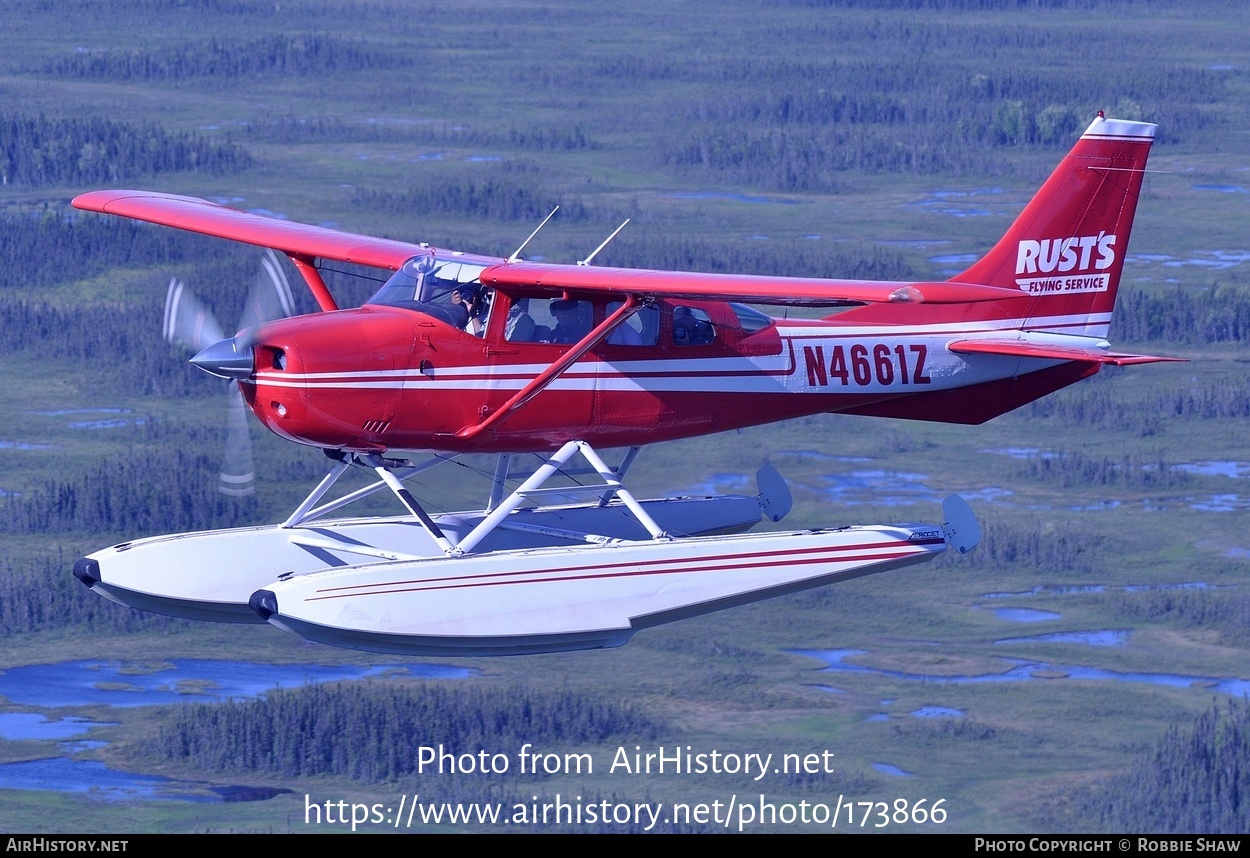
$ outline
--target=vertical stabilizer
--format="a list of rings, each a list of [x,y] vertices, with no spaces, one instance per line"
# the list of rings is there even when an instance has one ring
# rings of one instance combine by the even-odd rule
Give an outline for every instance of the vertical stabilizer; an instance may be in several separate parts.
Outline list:
[[[1065,316],[1070,333],[1106,337],[1149,151],[1157,127],[1153,124],[1100,117],[1096,118],[1001,239],[982,259],[951,280],[1017,289],[1035,299],[1028,312],[1029,326]]]

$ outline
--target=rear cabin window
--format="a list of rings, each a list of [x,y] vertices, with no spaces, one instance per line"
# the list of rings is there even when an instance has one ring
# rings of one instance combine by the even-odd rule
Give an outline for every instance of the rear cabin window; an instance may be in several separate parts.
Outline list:
[[[673,308],[672,330],[673,344],[680,347],[712,344],[716,339],[716,330],[705,310],[678,305]]]
[[[730,306],[734,313],[744,334],[750,335],[769,326],[773,323],[773,319],[765,314],[750,307],[739,303],[731,303]]]

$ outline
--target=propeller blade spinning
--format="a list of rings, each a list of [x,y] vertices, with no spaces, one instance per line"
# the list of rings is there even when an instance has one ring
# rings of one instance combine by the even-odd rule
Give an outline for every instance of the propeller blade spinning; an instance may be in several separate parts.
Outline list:
[[[228,341],[226,331],[205,304],[180,279],[172,278],[167,291],[163,328],[164,339],[197,355],[212,347]],[[295,305],[289,281],[273,250],[266,250],[242,310],[235,340],[240,346],[247,346],[258,327],[266,322],[295,315]],[[254,493],[256,476],[246,409],[237,379],[231,377],[227,392],[227,434],[218,490],[227,496],[244,497]]]

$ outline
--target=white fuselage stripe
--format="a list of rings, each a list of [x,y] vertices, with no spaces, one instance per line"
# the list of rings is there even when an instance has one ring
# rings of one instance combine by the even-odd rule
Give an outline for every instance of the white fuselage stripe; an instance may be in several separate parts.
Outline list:
[[[826,394],[903,394],[952,389],[1033,372],[1064,362],[1058,359],[994,354],[954,354],[946,348],[955,339],[1002,338],[1004,330],[965,325],[956,332],[946,325],[941,332],[920,333],[894,328],[871,328],[854,343],[846,341],[841,330],[830,336],[785,337],[778,355],[604,361],[586,357],[571,366],[545,388],[549,391],[687,393]],[[338,373],[299,374],[275,372],[257,373],[256,383],[267,387],[322,390],[519,391],[548,367],[546,363],[516,364]],[[1103,354],[1106,344],[1094,337],[1066,335],[1066,344],[1089,348],[1091,354]],[[1063,334],[1053,328],[1013,333],[1023,342],[1031,335],[1055,338]]]

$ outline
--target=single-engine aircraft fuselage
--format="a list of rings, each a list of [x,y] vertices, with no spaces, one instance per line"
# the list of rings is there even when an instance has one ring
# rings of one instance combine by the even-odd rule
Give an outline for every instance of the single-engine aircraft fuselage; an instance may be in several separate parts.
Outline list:
[[[437,305],[437,291],[424,301],[394,297],[414,290],[407,285],[389,285],[362,308],[275,322],[263,327],[255,339],[255,361],[242,387],[250,407],[273,432],[302,444],[347,450],[430,449],[459,452],[515,452],[552,450],[574,437],[608,448],[703,435],[822,412],[841,412],[976,424],[1096,372],[1106,353],[1097,350],[1111,313],[1090,318],[1060,311],[1038,316],[1030,296],[1011,297],[992,309],[1004,317],[936,320],[930,306],[921,314],[893,305],[884,312],[850,311],[820,320],[772,319],[741,303],[662,298],[638,306],[632,317],[606,336],[594,337],[623,302],[568,289],[569,299],[525,292],[524,287],[486,289],[491,308],[480,337],[455,327]],[[1020,376],[1021,356],[1016,350],[1029,345],[1088,350],[1091,360],[1075,364],[1042,354],[1037,371]],[[558,333],[550,305],[571,306],[580,322],[567,337]],[[989,341],[1009,334],[1015,343],[998,343],[998,354],[959,353],[951,345]],[[538,389],[535,379],[577,350],[586,352]],[[500,282],[514,271],[486,269],[486,282]],[[527,320],[528,336],[517,333],[516,318]],[[470,262],[442,263],[434,256],[436,267],[466,267]],[[431,257],[419,257],[404,266],[416,267]]]
[[[551,264],[478,256],[280,221],[191,198],[138,191],[97,191],[76,198],[74,205],[284,251],[304,277],[322,312],[269,322],[209,346],[192,360],[210,373],[237,380],[247,405],[270,430],[290,440],[332,451],[341,462],[369,463],[388,482],[398,464],[380,455],[395,450],[510,453],[554,451],[562,464],[576,445],[611,486],[618,475],[594,454],[594,447],[634,447],[825,412],[974,424],[991,418],[1096,373],[1102,365],[1144,363],[1165,358],[1112,352],[1106,339],[1155,125],[1098,117],[993,249],[948,282],[875,282],[656,271]],[[529,625],[515,617],[482,623],[474,599],[458,606],[461,626],[435,617],[422,634],[384,610],[364,621],[333,613],[341,602],[397,605],[420,579],[422,592],[494,586],[536,589],[539,578],[587,559],[540,556],[532,579],[500,578],[519,558],[485,561],[453,586],[451,566],[377,577],[372,568],[307,592],[291,581],[257,593],[251,603],[262,618],[317,639],[391,651],[456,651],[460,637],[479,642],[462,648],[503,652],[572,647],[578,629]],[[643,597],[622,590],[612,621],[580,639],[621,642],[628,629],[819,582],[759,584],[630,611]],[[387,283],[363,307],[339,310],[316,269],[320,259],[354,262],[392,271]],[[476,530],[454,542],[397,485],[390,484],[433,540],[429,551],[460,559],[486,538]],[[494,495],[480,527],[488,531],[506,522],[538,489],[527,482],[507,504]],[[772,318],[748,304],[838,307],[841,312],[819,319]],[[115,599],[143,587],[112,583],[96,568],[79,576]],[[591,589],[620,586],[643,572],[597,574]],[[662,563],[642,548],[611,568]],[[537,613],[571,609],[573,597],[558,591]],[[953,537],[922,528],[898,539],[911,546],[919,532],[938,544]],[[653,540],[669,535],[637,510]],[[724,532],[735,528],[720,522],[685,532]],[[295,591],[312,613],[291,614]],[[129,602],[151,607],[162,598],[149,594]],[[619,487],[608,491],[628,504],[636,503]],[[350,633],[314,631],[354,624]],[[711,556],[701,544],[694,549],[704,564]],[[302,511],[282,526],[298,528]],[[700,571],[679,563],[678,575]]]

